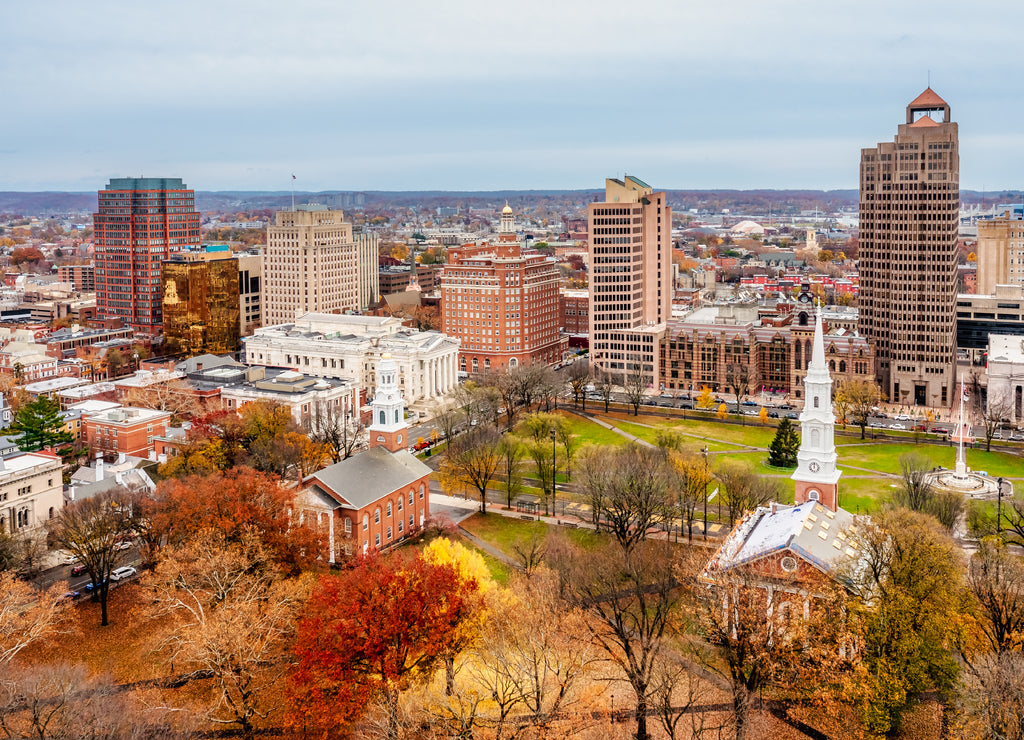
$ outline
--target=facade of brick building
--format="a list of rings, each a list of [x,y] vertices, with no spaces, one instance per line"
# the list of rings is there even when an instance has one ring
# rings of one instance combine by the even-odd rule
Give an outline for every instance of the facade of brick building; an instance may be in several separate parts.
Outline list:
[[[154,438],[165,435],[172,415],[168,412],[142,408],[121,407],[85,417],[82,423],[91,454],[98,452],[109,454],[123,453],[139,457],[148,457],[154,449]]]
[[[559,291],[559,275],[553,259],[539,252],[522,248],[517,237],[511,208],[506,205],[502,213],[497,242],[451,248],[440,278],[442,332],[460,340],[459,370],[470,373],[529,364],[553,364],[561,359],[561,301]]]

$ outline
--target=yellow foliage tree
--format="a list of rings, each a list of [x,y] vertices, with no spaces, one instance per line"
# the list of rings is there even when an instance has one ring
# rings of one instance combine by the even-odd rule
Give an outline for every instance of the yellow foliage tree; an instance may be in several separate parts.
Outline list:
[[[759,413],[759,418],[762,423],[766,425],[768,418],[768,412],[766,408],[762,407]]]
[[[398,243],[393,246],[391,250],[391,257],[400,261],[405,261],[409,255],[409,251],[405,244]]]
[[[970,252],[967,256],[967,261],[970,262],[976,262],[977,260],[977,256],[975,252]]]
[[[426,562],[436,565],[449,565],[455,570],[460,580],[465,584],[475,584],[478,597],[473,614],[462,621],[456,629],[457,636],[453,643],[454,648],[443,656],[446,667],[446,693],[449,697],[454,693],[455,681],[455,660],[458,654],[476,642],[484,625],[486,616],[485,599],[495,586],[489,571],[481,555],[465,547],[461,544],[442,537],[434,540],[424,549],[421,556]]]
[[[728,411],[725,403],[719,404],[716,414],[717,418],[722,419],[727,418]]]
[[[697,407],[704,409],[709,409],[713,407],[714,403],[713,395],[709,387],[703,386],[697,400]]]

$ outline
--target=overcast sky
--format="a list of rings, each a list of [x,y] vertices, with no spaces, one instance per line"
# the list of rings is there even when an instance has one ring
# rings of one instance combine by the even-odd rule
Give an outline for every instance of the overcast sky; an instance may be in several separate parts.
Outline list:
[[[641,2],[594,0],[368,0],[177,0],[171,3],[63,0],[0,0],[0,190],[98,190],[113,176],[173,176],[198,190],[288,190],[294,171],[297,190],[429,190],[601,188],[605,177],[632,173],[658,188],[856,188],[859,149],[892,138],[910,100],[930,83],[950,104],[960,128],[961,186],[968,190],[1024,187],[1024,66],[1017,51],[1024,13],[1021,1],[969,3],[940,0],[648,0]]]

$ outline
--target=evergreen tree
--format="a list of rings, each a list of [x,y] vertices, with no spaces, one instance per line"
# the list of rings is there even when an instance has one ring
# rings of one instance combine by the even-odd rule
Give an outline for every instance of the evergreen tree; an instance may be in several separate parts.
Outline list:
[[[58,402],[45,397],[41,397],[35,401],[23,405],[18,411],[8,431],[20,435],[14,440],[22,451],[36,451],[46,448],[66,447],[73,444],[75,438],[73,434],[64,430],[64,420],[61,416]]]
[[[769,448],[769,465],[776,467],[795,467],[797,463],[797,455],[800,444],[800,439],[790,419],[784,417],[778,426],[776,434]]]

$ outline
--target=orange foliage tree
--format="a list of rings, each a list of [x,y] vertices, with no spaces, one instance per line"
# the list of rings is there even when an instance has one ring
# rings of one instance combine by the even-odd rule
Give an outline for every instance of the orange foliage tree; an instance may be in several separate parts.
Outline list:
[[[464,579],[451,563],[431,563],[420,557],[370,556],[342,576],[324,577],[313,592],[300,624],[294,652],[298,662],[291,676],[291,693],[297,722],[307,722],[303,730],[310,735],[332,737],[359,718],[368,700],[383,699],[388,738],[398,738],[398,701],[400,692],[419,679],[427,679],[446,653],[458,642],[461,624],[475,613],[474,597],[478,587],[472,578]]]
[[[300,525],[292,515],[293,491],[282,488],[272,476],[246,467],[241,467],[205,476],[193,476],[160,482],[156,490],[151,523],[154,530],[166,535],[170,543],[182,543],[204,529],[214,529],[224,534],[227,541],[241,541],[246,534],[254,531],[278,564],[287,571],[296,572],[311,565],[323,550],[320,534],[309,527]]]

